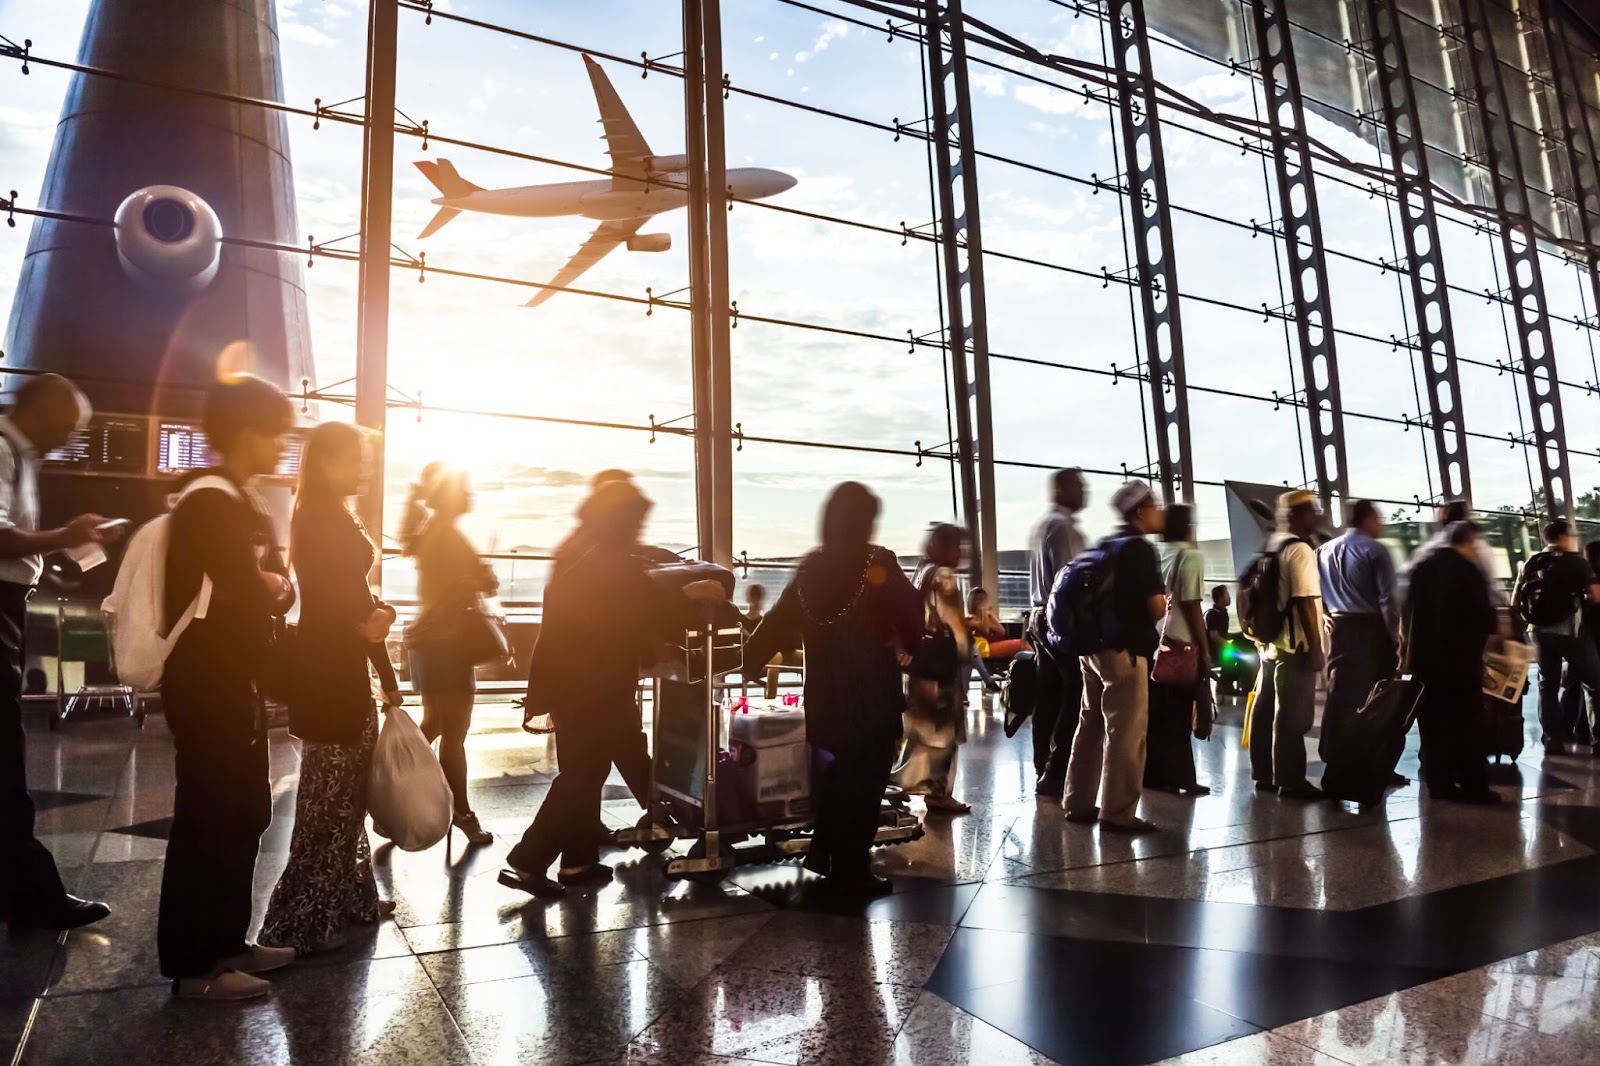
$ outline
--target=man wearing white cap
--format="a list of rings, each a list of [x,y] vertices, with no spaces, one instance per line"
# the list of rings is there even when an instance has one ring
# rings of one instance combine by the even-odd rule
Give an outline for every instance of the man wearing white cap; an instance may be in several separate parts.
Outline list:
[[[1145,538],[1163,528],[1163,511],[1150,485],[1135,479],[1120,487],[1110,501],[1124,523],[1117,533],[1099,546],[1109,555],[1112,575],[1111,593],[1118,637],[1101,651],[1081,657],[1085,695],[1067,769],[1065,804],[1067,820],[1077,823],[1100,822],[1107,830],[1139,832],[1154,828],[1135,814],[1141,797],[1146,751],[1150,662],[1160,641],[1156,623],[1165,613],[1165,589],[1156,548]]]
[[[1321,799],[1322,791],[1307,781],[1305,739],[1315,719],[1315,681],[1326,665],[1320,604],[1321,583],[1316,554],[1310,542],[1319,527],[1321,512],[1314,492],[1295,490],[1281,494],[1277,502],[1277,531],[1268,538],[1264,552],[1278,555],[1278,606],[1285,618],[1282,630],[1266,648],[1252,713],[1250,757],[1257,789],[1296,799]]]

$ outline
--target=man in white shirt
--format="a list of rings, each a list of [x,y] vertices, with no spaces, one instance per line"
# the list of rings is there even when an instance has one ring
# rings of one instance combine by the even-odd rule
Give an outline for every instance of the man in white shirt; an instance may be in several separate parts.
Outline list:
[[[1079,717],[1084,681],[1079,661],[1075,656],[1052,657],[1045,639],[1045,608],[1057,573],[1085,550],[1086,544],[1075,517],[1087,502],[1087,490],[1080,469],[1062,469],[1051,477],[1052,506],[1035,528],[1031,536],[1030,591],[1032,608],[1028,633],[1038,664],[1032,731],[1037,794],[1059,801],[1063,798],[1067,766]]]
[[[50,852],[34,835],[34,808],[26,783],[25,736],[21,717],[26,604],[43,570],[43,553],[111,539],[101,515],[82,515],[60,528],[39,530],[38,469],[42,456],[66,443],[89,418],[90,406],[74,385],[56,374],[30,377],[16,390],[10,417],[0,417],[0,917],[8,918],[13,928],[72,929],[100,920],[110,913],[105,904],[77,899],[67,893]]]
[[[1322,799],[1322,791],[1307,781],[1305,739],[1315,719],[1315,681],[1326,665],[1320,604],[1322,592],[1316,553],[1310,542],[1319,528],[1321,513],[1315,494],[1303,489],[1281,494],[1277,506],[1277,530],[1268,539],[1264,551],[1278,555],[1279,575],[1278,606],[1285,616],[1284,626],[1274,641],[1265,647],[1252,713],[1250,749],[1253,775],[1258,791],[1276,790],[1284,798]]]

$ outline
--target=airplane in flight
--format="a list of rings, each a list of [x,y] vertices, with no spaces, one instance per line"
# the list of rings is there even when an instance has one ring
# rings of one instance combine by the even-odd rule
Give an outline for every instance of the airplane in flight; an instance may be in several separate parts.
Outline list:
[[[433,234],[463,211],[529,218],[579,216],[601,222],[575,255],[525,306],[536,307],[570,284],[620,245],[637,252],[665,252],[672,246],[669,233],[640,234],[640,229],[658,214],[688,205],[688,158],[684,155],[654,155],[601,66],[587,54],[583,56],[595,93],[611,163],[611,178],[489,190],[463,179],[449,160],[419,161],[414,164],[442,194],[430,201],[441,208],[419,235],[419,240]],[[732,197],[749,200],[771,197],[792,188],[798,180],[782,171],[758,168],[735,168],[726,170],[728,188]]]

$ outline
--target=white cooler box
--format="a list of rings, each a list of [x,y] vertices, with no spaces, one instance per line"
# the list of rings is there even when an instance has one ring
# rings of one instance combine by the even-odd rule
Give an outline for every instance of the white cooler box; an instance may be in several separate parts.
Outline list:
[[[729,740],[742,750],[740,761],[741,789],[754,805],[757,817],[763,821],[773,821],[791,817],[802,818],[810,815],[811,751],[805,739],[805,719],[803,711],[775,706],[771,709],[760,709],[731,715]]]

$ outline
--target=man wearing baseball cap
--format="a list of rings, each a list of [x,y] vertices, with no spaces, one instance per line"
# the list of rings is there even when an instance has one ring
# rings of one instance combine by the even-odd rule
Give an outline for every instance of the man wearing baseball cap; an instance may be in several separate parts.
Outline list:
[[[1277,530],[1268,538],[1264,551],[1279,555],[1278,607],[1284,611],[1285,623],[1278,637],[1266,647],[1252,714],[1250,754],[1256,789],[1298,799],[1319,799],[1324,794],[1306,779],[1306,737],[1315,719],[1315,681],[1326,665],[1321,614],[1321,583],[1316,554],[1311,542],[1320,525],[1321,510],[1315,493],[1301,489],[1280,494],[1277,503]]]
[[[1067,769],[1065,804],[1067,820],[1077,823],[1099,822],[1106,830],[1141,833],[1154,827],[1135,814],[1141,797],[1146,750],[1150,663],[1160,641],[1156,622],[1165,614],[1165,590],[1156,549],[1146,538],[1163,528],[1163,511],[1154,490],[1145,481],[1133,480],[1120,487],[1110,501],[1123,523],[1118,532],[1099,546],[1110,554],[1113,577],[1112,598],[1120,635],[1114,644],[1080,659],[1084,680],[1084,699]]]

